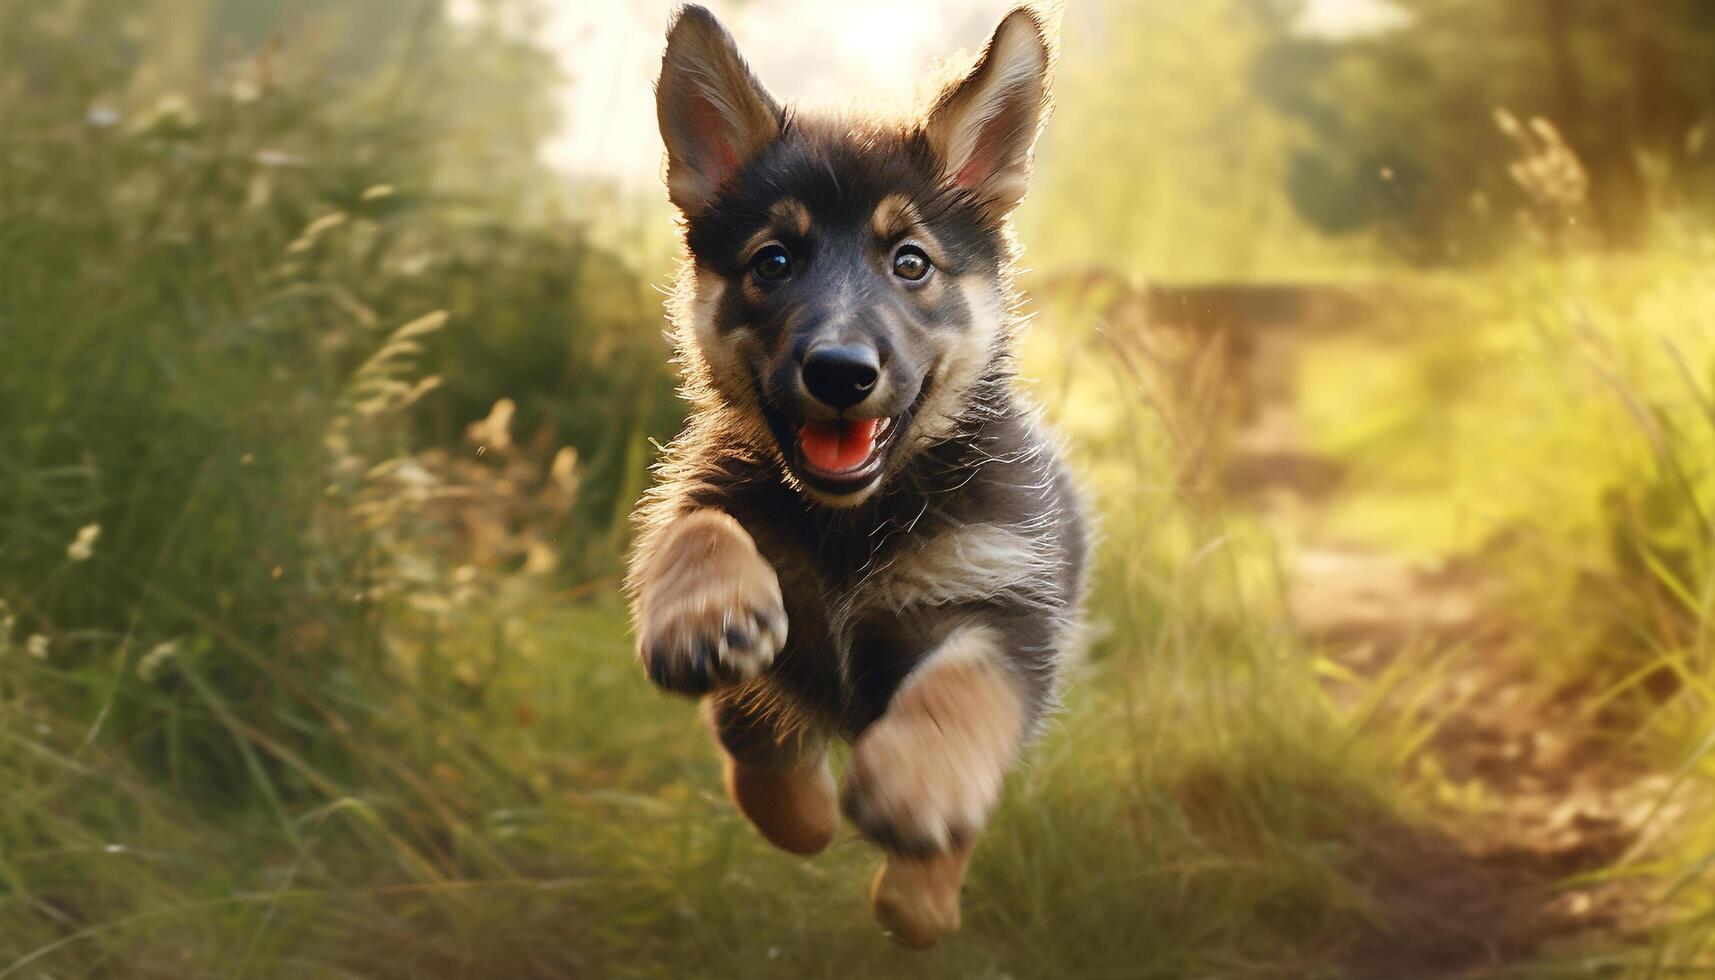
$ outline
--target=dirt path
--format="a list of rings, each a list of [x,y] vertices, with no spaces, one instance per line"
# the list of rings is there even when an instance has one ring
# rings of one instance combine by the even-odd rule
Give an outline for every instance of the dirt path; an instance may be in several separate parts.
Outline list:
[[[1318,545],[1301,551],[1291,573],[1290,607],[1298,629],[1351,672],[1351,680],[1327,682],[1337,699],[1354,702],[1404,655],[1417,675],[1399,686],[1411,703],[1389,706],[1435,726],[1415,762],[1456,793],[1432,807],[1438,830],[1384,828],[1360,848],[1355,868],[1369,891],[1379,919],[1352,950],[1350,964],[1355,977],[1481,975],[1603,934],[1622,940],[1637,940],[1649,908],[1645,895],[1624,881],[1576,883],[1576,878],[1608,868],[1634,845],[1666,781],[1583,713],[1575,693],[1549,689],[1507,650],[1512,626],[1490,604],[1480,573],[1452,562],[1440,567],[1415,567],[1380,552]]]
[[[1395,664],[1411,672],[1381,709],[1432,724],[1432,734],[1413,762],[1454,796],[1430,805],[1433,828],[1379,827],[1361,841],[1353,871],[1373,902],[1375,917],[1348,955],[1348,972],[1357,977],[1480,976],[1567,948],[1596,934],[1638,940],[1649,906],[1640,889],[1623,881],[1580,880],[1608,867],[1634,847],[1667,781],[1586,710],[1588,692],[1554,690],[1534,673],[1509,642],[1525,624],[1511,622],[1478,556],[1457,556],[1418,565],[1373,544],[1336,540],[1317,530],[1321,516],[1354,498],[1341,489],[1341,467],[1309,450],[1300,433],[1291,378],[1297,361],[1315,342],[1316,330],[1276,325],[1260,339],[1233,348],[1250,355],[1228,374],[1247,389],[1245,420],[1233,441],[1222,483],[1296,546],[1287,566],[1289,611],[1299,632],[1344,671],[1326,682],[1337,702],[1352,706],[1388,683]]]
[[[1522,969],[1597,938],[1607,947],[1644,938],[1651,904],[1635,882],[1600,874],[1645,843],[1641,837],[1667,782],[1589,707],[1592,691],[1556,690],[1534,671],[1512,640],[1529,625],[1512,621],[1481,555],[1450,556],[1418,564],[1376,542],[1344,541],[1324,530],[1338,509],[1360,499],[1339,461],[1318,454],[1303,433],[1295,384],[1301,359],[1315,355],[1318,342],[1375,327],[1383,309],[1412,300],[1382,288],[1336,288],[1287,284],[1164,286],[1125,281],[1096,269],[1054,280],[1048,287],[1085,305],[1115,332],[1127,359],[1153,374],[1170,427],[1185,441],[1194,492],[1219,492],[1257,514],[1285,544],[1289,611],[1296,628],[1314,650],[1337,666],[1325,683],[1336,703],[1352,708],[1386,690],[1378,711],[1422,725],[1429,735],[1408,763],[1447,798],[1429,801],[1419,822],[1359,829],[1350,876],[1364,888],[1371,912],[1345,953],[1345,972],[1354,978],[1475,977]],[[1673,814],[1654,814],[1657,827],[1671,822]]]

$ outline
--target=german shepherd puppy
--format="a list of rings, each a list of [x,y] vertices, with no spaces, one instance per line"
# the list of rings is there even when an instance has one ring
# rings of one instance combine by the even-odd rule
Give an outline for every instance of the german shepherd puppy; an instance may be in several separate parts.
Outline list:
[[[1033,143],[1047,112],[1051,48],[1043,20],[1027,8],[1008,14],[969,73],[946,86],[919,117],[902,124],[798,114],[776,102],[751,74],[727,32],[705,8],[687,6],[672,22],[656,91],[669,197],[682,216],[686,261],[670,308],[692,416],[657,466],[658,482],[639,503],[628,582],[640,655],[650,679],[667,690],[703,697],[733,800],[769,841],[796,854],[817,853],[833,839],[840,810],[888,855],[871,889],[874,914],[899,941],[922,948],[959,925],[959,890],[973,845],[1001,791],[1003,776],[1052,703],[1056,673],[1077,624],[1087,546],[1079,498],[1036,411],[1015,384],[1012,343],[1019,324],[1009,215],[1027,190]],[[830,736],[853,744],[838,794],[826,755]]]

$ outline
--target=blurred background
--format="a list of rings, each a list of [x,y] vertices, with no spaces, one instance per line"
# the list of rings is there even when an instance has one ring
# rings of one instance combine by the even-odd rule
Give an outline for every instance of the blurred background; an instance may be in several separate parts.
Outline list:
[[[1033,311],[1023,361],[1104,517],[1089,654],[1068,685],[1066,711],[1018,773],[971,870],[963,933],[926,957],[896,951],[874,930],[863,897],[877,855],[855,838],[808,862],[769,851],[726,803],[693,706],[655,693],[633,661],[618,584],[630,507],[682,418],[661,317],[677,236],[661,187],[651,87],[670,3],[479,0],[0,0],[0,977],[1229,977],[1652,976],[1715,971],[1715,129],[1715,4],[1698,0],[1070,0],[1052,120],[1020,223]],[[1006,0],[739,2],[712,3],[777,96],[823,102],[907,100],[934,59],[985,40]]]

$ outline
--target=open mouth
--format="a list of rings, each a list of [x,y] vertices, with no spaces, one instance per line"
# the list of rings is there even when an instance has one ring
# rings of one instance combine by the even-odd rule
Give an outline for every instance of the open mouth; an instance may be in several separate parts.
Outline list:
[[[881,469],[885,450],[896,430],[896,418],[882,418],[819,420],[805,422],[797,430],[797,464],[803,474],[827,489],[850,491],[861,488],[877,475]]]

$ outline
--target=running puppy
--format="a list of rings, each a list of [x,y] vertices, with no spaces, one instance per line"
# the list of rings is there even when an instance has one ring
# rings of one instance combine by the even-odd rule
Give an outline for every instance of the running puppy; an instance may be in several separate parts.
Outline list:
[[[1087,535],[1077,496],[1051,439],[1015,383],[1012,350],[1018,324],[1009,215],[1027,190],[1033,142],[1046,115],[1051,49],[1042,19],[1026,8],[1005,17],[972,70],[941,92],[921,117],[900,124],[798,115],[777,103],[751,74],[727,32],[703,7],[686,6],[671,25],[656,94],[670,199],[682,214],[686,261],[671,308],[692,416],[657,467],[658,483],[639,504],[628,581],[641,661],[660,687],[704,699],[733,800],[769,841],[793,853],[817,853],[834,837],[839,809],[887,853],[872,890],[874,913],[899,941],[922,948],[959,926],[959,890],[973,846],[1000,794],[1004,775],[1052,702],[1056,670],[1071,639],[1083,586]],[[852,742],[850,763],[838,792],[826,755],[831,736]]]

